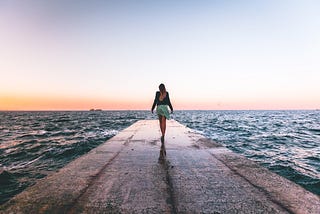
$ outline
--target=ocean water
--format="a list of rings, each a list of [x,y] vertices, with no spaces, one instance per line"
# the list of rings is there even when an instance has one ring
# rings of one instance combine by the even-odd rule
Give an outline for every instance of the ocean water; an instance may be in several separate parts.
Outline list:
[[[156,115],[152,115],[149,111],[71,111],[61,112],[0,112],[0,205],[29,186],[35,184],[37,180],[51,174],[71,161],[101,144],[135,122],[142,119],[157,119]],[[289,179],[320,196],[320,111],[313,111],[175,111],[172,118],[236,152],[241,154],[259,163],[272,171]]]

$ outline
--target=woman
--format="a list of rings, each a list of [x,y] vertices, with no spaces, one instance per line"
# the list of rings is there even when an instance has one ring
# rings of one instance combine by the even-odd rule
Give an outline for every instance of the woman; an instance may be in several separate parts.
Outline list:
[[[155,98],[151,109],[152,114],[156,105],[157,107],[156,112],[157,112],[159,119],[160,125],[160,129],[162,134],[161,138],[161,142],[164,143],[164,139],[166,128],[166,119],[170,119],[168,108],[169,105],[172,114],[173,110],[173,108],[170,101],[169,94],[166,90],[165,86],[164,84],[160,84],[159,87],[159,91],[156,92]]]

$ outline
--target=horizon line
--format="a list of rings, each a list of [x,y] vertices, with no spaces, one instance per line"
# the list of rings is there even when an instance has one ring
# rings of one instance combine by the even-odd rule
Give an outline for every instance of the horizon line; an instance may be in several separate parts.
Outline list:
[[[84,112],[90,112],[113,111],[150,111],[152,110],[142,109],[98,109],[90,110],[92,109],[87,110],[75,109],[62,109],[56,110],[52,109],[44,110],[38,109],[40,110],[34,109],[36,110],[30,110],[26,109],[28,110],[0,110],[0,112],[69,112],[73,111]],[[177,109],[172,112],[179,111],[320,111],[320,108],[311,108],[309,109]]]

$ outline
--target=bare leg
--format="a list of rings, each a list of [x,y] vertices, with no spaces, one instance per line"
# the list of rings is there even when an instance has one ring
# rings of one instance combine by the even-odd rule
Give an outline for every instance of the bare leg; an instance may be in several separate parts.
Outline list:
[[[162,136],[164,137],[165,136],[166,128],[166,120],[165,116],[162,116]]]
[[[163,116],[159,116],[160,129],[161,131],[162,136],[164,136],[166,130],[165,129],[165,121],[166,123],[165,119],[167,119]]]
[[[161,139],[161,146],[159,158],[159,161],[164,160],[164,159],[166,155],[166,150],[164,144],[164,139],[166,128],[166,120],[165,116],[159,116],[159,120],[161,133],[162,134]]]
[[[162,134],[162,116],[159,115],[159,124],[161,132]]]
[[[161,133],[162,134],[161,139],[162,144],[164,141],[165,132],[166,128],[166,118],[163,116],[159,116],[159,120]]]

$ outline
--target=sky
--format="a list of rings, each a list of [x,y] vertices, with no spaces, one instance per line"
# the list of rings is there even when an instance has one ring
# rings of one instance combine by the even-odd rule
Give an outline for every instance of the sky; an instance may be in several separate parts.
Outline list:
[[[169,93],[174,109],[242,110],[263,109],[320,109],[320,0],[276,0],[258,1],[254,0],[196,1],[154,1],[146,0],[118,1],[27,0],[0,0],[0,110],[87,110],[93,108],[99,108],[107,110],[150,110],[159,83],[164,83]]]

